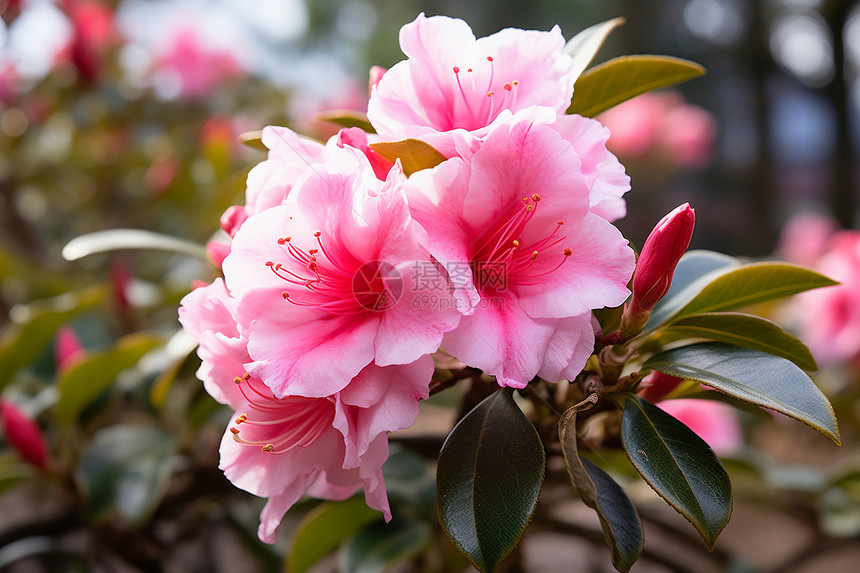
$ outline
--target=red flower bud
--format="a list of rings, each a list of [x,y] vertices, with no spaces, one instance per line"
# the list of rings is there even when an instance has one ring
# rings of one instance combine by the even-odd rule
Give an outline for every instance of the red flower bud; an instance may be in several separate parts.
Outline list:
[[[689,245],[695,224],[695,211],[685,202],[665,216],[655,227],[646,240],[638,259],[633,282],[633,293],[630,305],[630,314],[634,315],[651,310],[657,302],[663,298],[670,288],[675,268]]]
[[[49,463],[48,451],[42,434],[39,428],[31,418],[25,414],[16,406],[10,402],[0,399],[0,416],[6,440],[19,454],[25,461],[38,468],[45,469]]]

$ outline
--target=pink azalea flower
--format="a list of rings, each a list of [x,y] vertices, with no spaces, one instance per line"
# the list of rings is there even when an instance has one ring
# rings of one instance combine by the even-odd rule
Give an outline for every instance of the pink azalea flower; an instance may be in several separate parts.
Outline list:
[[[274,542],[276,529],[287,510],[305,493],[324,499],[344,499],[363,486],[368,505],[383,512],[387,520],[391,517],[381,469],[388,453],[386,432],[407,427],[413,423],[419,411],[418,400],[428,397],[428,385],[434,369],[428,355],[411,364],[382,367],[367,365],[343,392],[315,399],[289,395],[278,399],[262,381],[245,372],[244,364],[251,361],[247,348],[247,324],[239,322],[238,301],[231,296],[220,278],[210,285],[194,290],[183,299],[179,314],[183,327],[199,341],[198,353],[202,361],[198,374],[206,389],[217,400],[236,411],[222,441],[220,467],[235,485],[268,500],[262,512],[258,535],[265,542]]]
[[[427,228],[431,253],[447,268],[458,295],[458,302],[465,315],[457,329],[444,336],[443,348],[462,361],[497,377],[499,384],[523,388],[535,375],[551,381],[576,376],[593,350],[594,335],[590,310],[622,304],[629,294],[626,286],[634,266],[634,254],[619,231],[608,221],[590,210],[593,180],[574,147],[550,124],[520,120],[494,128],[469,161],[454,157],[434,168],[413,174],[407,184],[413,216]]]
[[[309,166],[324,159],[326,155],[326,146],[314,140],[302,137],[285,127],[267,126],[262,131],[262,143],[269,149],[267,159],[255,166],[248,174],[245,207],[246,215],[253,215],[283,202],[296,182],[308,171]]]
[[[247,366],[248,373],[264,381],[278,397],[289,395],[324,397],[343,390],[367,365],[408,364],[437,349],[444,333],[456,326],[460,314],[443,300],[448,298],[444,285],[424,280],[428,274],[439,276],[426,249],[426,232],[410,218],[403,185],[405,178],[398,166],[391,170],[386,181],[378,180],[366,155],[356,148],[329,146],[327,162],[316,164],[295,184],[283,204],[251,216],[234,236],[232,250],[223,265],[227,285],[239,302],[239,315],[250,324],[248,349],[252,360]],[[422,308],[421,299],[432,293],[440,302],[438,310]]]
[[[455,140],[469,133],[476,136],[485,135],[504,110],[514,113],[532,106],[546,106],[562,114],[570,104],[576,72],[571,58],[563,52],[565,41],[557,26],[548,32],[507,29],[477,40],[466,22],[442,16],[426,17],[422,14],[400,30],[400,45],[407,58],[390,68],[372,89],[368,109],[368,117],[382,138],[389,140],[420,138],[448,157],[454,154]]]
[[[626,214],[626,203],[622,197],[630,188],[630,179],[621,163],[606,147],[610,137],[610,130],[597,121],[577,115],[559,115],[552,124],[562,137],[571,144],[579,157],[581,163],[580,170],[590,189],[589,197],[590,211],[611,222],[623,218]]]
[[[358,128],[346,129],[342,130],[325,145],[311,139],[300,136],[286,127],[268,126],[262,130],[262,142],[269,150],[267,159],[258,164],[250,171],[247,179],[246,200],[244,208],[246,215],[253,215],[273,206],[283,203],[293,186],[304,176],[313,171],[312,165],[326,160],[333,148],[353,147],[362,151],[367,157],[378,179],[384,181],[393,164],[373,152],[368,145],[367,134]]]
[[[860,230],[840,231],[832,236],[825,252],[814,265],[816,270],[840,283],[839,285],[813,290],[802,294],[795,298],[799,313],[802,338],[809,346],[817,360],[823,365],[852,360],[860,362]]]
[[[704,399],[677,399],[662,401],[656,405],[686,425],[701,438],[719,455],[729,455],[737,452],[743,444],[743,436],[737,413],[731,406],[720,402]]]

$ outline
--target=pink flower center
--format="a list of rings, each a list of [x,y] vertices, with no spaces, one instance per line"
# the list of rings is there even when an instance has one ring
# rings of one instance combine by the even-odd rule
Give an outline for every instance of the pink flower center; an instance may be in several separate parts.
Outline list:
[[[564,222],[559,220],[552,230],[542,237],[524,246],[520,238],[534,217],[541,199],[540,195],[536,193],[529,197],[523,197],[523,204],[511,215],[502,216],[498,222],[490,227],[490,231],[479,239],[470,263],[476,287],[481,291],[492,290],[504,290],[509,284],[528,285],[538,284],[541,278],[560,268],[572,253],[570,248],[561,249],[562,258],[555,266],[537,265],[536,261],[541,253],[562,243],[568,237],[560,232]],[[533,235],[533,225],[528,230]]]
[[[459,94],[466,113],[455,113],[456,99],[449,110],[449,129],[463,128],[469,130],[478,129],[490,124],[503,109],[515,109],[520,81],[516,80],[505,81],[500,88],[496,85],[494,61],[493,57],[489,56],[486,59],[489,64],[489,79],[485,86],[481,87],[476,79],[473,68],[467,68],[461,77],[461,68],[454,65],[452,69],[455,76]]]
[[[314,234],[318,247],[306,250],[294,245],[290,237],[279,238],[277,243],[284,248],[287,256],[286,264],[269,261],[265,263],[273,273],[289,285],[291,289],[282,291],[283,299],[296,306],[317,308],[330,314],[345,315],[359,313],[369,310],[383,310],[389,306],[392,296],[381,261],[372,261],[360,264],[350,256],[335,257],[336,253],[326,249],[321,238],[321,232],[317,230]]]
[[[330,426],[334,417],[334,406],[329,400],[293,396],[277,399],[270,390],[245,372],[242,376],[237,376],[234,380],[248,404],[248,411],[241,414],[234,420],[235,426],[230,428],[234,440],[241,444],[258,447],[265,452],[273,454],[281,454],[310,445]]]

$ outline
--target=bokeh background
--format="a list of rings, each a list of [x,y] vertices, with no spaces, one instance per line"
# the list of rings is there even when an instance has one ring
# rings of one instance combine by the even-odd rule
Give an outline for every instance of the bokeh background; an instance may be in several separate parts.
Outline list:
[[[245,176],[265,154],[237,142],[239,135],[275,123],[323,140],[338,129],[315,115],[330,109],[365,110],[369,66],[389,67],[403,57],[397,43],[398,28],[421,12],[463,17],[480,37],[506,27],[548,29],[558,23],[567,39],[586,26],[621,15],[628,21],[604,46],[597,60],[630,53],[666,54],[698,61],[709,74],[674,90],[636,99],[600,118],[614,130],[610,144],[632,177],[628,216],[618,225],[636,245],[662,215],[686,200],[698,210],[693,246],[756,258],[777,254],[781,230],[794,215],[810,211],[832,217],[834,228],[856,229],[860,216],[860,3],[847,0],[507,0],[476,2],[434,0],[0,0],[0,387],[3,399],[37,421],[50,452],[37,463],[20,458],[6,431],[0,449],[0,571],[279,571],[290,542],[264,547],[253,536],[261,503],[233,487],[217,471],[217,444],[229,416],[199,388],[193,351],[175,337],[177,303],[196,281],[211,281],[218,266],[189,255],[125,250],[67,261],[60,252],[76,236],[107,229],[143,229],[204,245],[218,236],[218,218],[229,205],[242,203]],[[823,369],[816,379],[837,405],[846,444],[840,450],[812,431],[743,414],[744,443],[730,465],[740,498],[734,519],[714,554],[708,554],[679,517],[654,509],[645,515],[650,550],[637,571],[841,571],[860,560],[860,468],[857,447],[860,350]],[[551,563],[581,561],[584,571],[607,571],[608,555],[587,516],[569,526],[576,542],[540,535],[523,549],[532,570],[550,571]],[[415,435],[445,432],[454,403],[432,404]],[[761,310],[801,325],[804,305]],[[399,564],[404,572],[429,564],[419,559]]]

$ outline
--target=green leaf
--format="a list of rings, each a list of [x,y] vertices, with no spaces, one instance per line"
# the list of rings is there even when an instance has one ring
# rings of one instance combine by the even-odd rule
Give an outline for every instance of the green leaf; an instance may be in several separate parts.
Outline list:
[[[382,468],[385,483],[389,498],[392,504],[402,504],[409,507],[414,511],[432,516],[435,511],[435,468],[417,454],[397,443],[390,443],[389,456]]]
[[[157,337],[142,333],[135,333],[122,338],[111,348],[105,351],[89,354],[62,373],[59,382],[59,397],[55,412],[56,419],[63,427],[72,424],[87,406],[113,383],[119,373],[137,363],[142,356],[157,346],[162,341]]]
[[[802,369],[812,371],[818,368],[811,353],[801,340],[785,331],[774,322],[757,316],[741,313],[727,313],[704,313],[685,316],[672,322],[664,332],[671,341],[689,337],[714,340],[760,351],[782,357],[792,361]]]
[[[704,74],[706,69],[693,62],[668,56],[646,55],[633,55],[617,57],[587,70],[580,75],[574,86],[574,94],[567,113],[592,117],[612,107],[643,93],[681,83]]]
[[[318,113],[313,118],[318,121],[326,121],[334,123],[344,128],[348,128],[357,127],[368,133],[372,134],[377,133],[368,119],[366,113],[355,110],[343,109],[339,109]]]
[[[409,176],[418,171],[435,167],[447,159],[434,148],[425,142],[415,139],[407,139],[402,141],[392,142],[379,142],[369,144],[370,148],[385,159],[393,162],[397,159],[400,159],[404,174]]]
[[[166,492],[170,477],[175,466],[177,447],[173,436],[155,426],[110,426],[97,432],[82,457],[79,469],[80,480],[89,499],[90,511],[94,516],[102,517],[116,512],[136,524],[144,523],[157,507]]]
[[[207,253],[205,247],[195,243],[174,237],[139,229],[113,229],[82,235],[71,240],[62,250],[62,256],[69,261],[74,261],[93,254],[128,249],[159,250],[188,255],[208,261]]]
[[[265,152],[268,152],[268,148],[262,143],[262,130],[256,130],[243,133],[238,136],[238,141],[242,144],[252,149]]]
[[[652,357],[643,364],[643,368],[649,368],[668,374],[700,382],[739,399],[788,415],[814,428],[840,444],[840,436],[834,411],[830,403],[805,372],[789,360],[760,351],[718,342],[708,342],[672,349]]]
[[[576,430],[576,407],[571,407],[562,416],[559,422],[559,436],[569,475],[583,502],[597,512],[605,538],[612,551],[613,564],[617,570],[626,573],[639,557],[644,547],[644,535],[638,513],[621,486],[600,468],[578,454]]]
[[[710,281],[714,277],[730,268],[739,266],[740,262],[733,257],[716,252],[704,250],[693,250],[684,254],[676,267],[670,289],[654,308],[645,330],[651,330],[660,324],[695,297]]]
[[[771,262],[762,262],[743,265],[707,277],[713,277],[707,285],[669,318],[669,322],[689,314],[723,312],[796,294],[811,289],[834,285],[838,283],[808,268],[785,263]]]
[[[415,556],[428,545],[432,537],[432,530],[427,523],[412,519],[395,518],[391,523],[379,522],[372,524],[361,531],[346,544],[342,548],[339,554],[339,563],[338,572],[343,573],[382,573]]]
[[[292,573],[303,573],[308,570],[317,562],[366,525],[382,519],[382,513],[368,507],[363,497],[353,497],[344,501],[323,503],[306,515],[298,525],[292,539],[288,560],[288,570]]]
[[[15,307],[10,315],[14,322],[5,328],[0,336],[0,371],[3,375],[0,379],[0,391],[12,380],[14,373],[23,367],[34,362],[52,340],[60,326],[70,321],[77,315],[98,305],[105,293],[103,286],[94,286],[75,292],[70,292],[54,298],[36,301],[26,306]]]
[[[618,17],[592,26],[580,32],[568,41],[564,48],[564,52],[572,57],[573,63],[572,67],[577,77],[587,68],[611,33],[626,22],[625,18]]]
[[[437,498],[440,523],[455,547],[480,571],[487,573],[494,571],[519,542],[535,509],[544,474],[545,456],[540,437],[532,424],[514,403],[511,390],[503,388],[481,402],[456,425],[443,444],[437,467]]]
[[[662,498],[692,523],[702,536],[708,548],[712,550],[718,536],[728,522],[732,511],[731,485],[728,474],[711,448],[685,425],[661,409],[633,394],[625,394],[621,430],[623,446],[629,459],[645,480]]]

